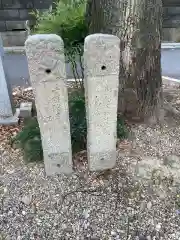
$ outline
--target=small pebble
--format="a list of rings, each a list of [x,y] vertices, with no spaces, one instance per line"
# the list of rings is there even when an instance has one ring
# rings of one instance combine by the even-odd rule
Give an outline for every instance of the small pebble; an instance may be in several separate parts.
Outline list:
[[[161,227],[162,224],[160,223],[159,222],[156,226],[156,231],[160,231]]]
[[[26,212],[24,211],[22,211],[22,215],[26,215]]]
[[[150,202],[147,203],[147,208],[150,210],[152,207],[152,203]]]
[[[84,217],[85,219],[89,218],[90,214],[89,215],[90,211],[89,210],[85,210],[84,213]]]
[[[118,234],[114,231],[111,231],[111,236],[116,236]]]
[[[21,202],[22,202],[26,205],[30,205],[30,204],[32,200],[32,195],[25,195],[27,196],[23,196],[21,200]]]

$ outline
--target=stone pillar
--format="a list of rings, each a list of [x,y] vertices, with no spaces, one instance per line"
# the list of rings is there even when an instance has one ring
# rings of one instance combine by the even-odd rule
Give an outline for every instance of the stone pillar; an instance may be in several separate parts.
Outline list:
[[[13,116],[13,112],[12,105],[11,96],[12,92],[10,92],[10,89],[8,84],[7,81],[3,65],[4,51],[4,50],[1,37],[0,38],[0,124],[4,124],[5,123],[4,120],[5,119]]]
[[[106,34],[93,34],[85,38],[84,54],[85,76],[86,107],[87,111],[87,122],[88,130],[87,137],[88,159],[89,169],[92,171],[109,169],[115,166],[116,160],[116,151],[117,119],[118,88],[119,84],[119,70],[120,48],[119,49],[120,42],[119,38],[115,36]]]
[[[72,159],[71,144],[70,129],[68,103],[68,94],[66,84],[66,75],[65,66],[64,47],[63,40],[58,36],[54,34],[45,34],[39,35],[30,36],[26,41],[25,45],[31,81],[34,92],[37,111],[37,115],[41,133],[42,142],[45,166],[46,174],[51,175],[62,173],[72,173]]]

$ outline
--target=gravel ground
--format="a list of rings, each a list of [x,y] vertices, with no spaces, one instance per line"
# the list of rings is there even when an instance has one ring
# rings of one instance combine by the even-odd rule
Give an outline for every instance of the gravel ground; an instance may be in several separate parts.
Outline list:
[[[87,239],[96,240],[100,239],[107,240],[180,240],[180,191],[179,187],[180,179],[180,171],[178,165],[180,158],[180,129],[177,119],[166,115],[164,126],[148,126],[144,124],[132,125],[129,139],[118,143],[117,158],[117,165],[115,169],[97,173],[87,171],[86,151],[82,152],[74,156],[75,172],[70,176],[65,176],[47,177],[44,171],[43,164],[25,164],[21,152],[18,150],[12,149],[8,142],[9,137],[17,133],[22,126],[0,128],[0,134],[1,138],[0,145],[0,239],[18,240],[41,239],[51,240],[54,239],[73,239],[80,240]],[[178,89],[168,89],[173,96],[170,100],[174,107],[178,110],[180,102],[177,97]],[[17,106],[21,100],[21,95],[24,94],[26,100],[34,98],[28,90],[28,95],[20,91],[14,95]],[[166,93],[167,87],[164,88]]]

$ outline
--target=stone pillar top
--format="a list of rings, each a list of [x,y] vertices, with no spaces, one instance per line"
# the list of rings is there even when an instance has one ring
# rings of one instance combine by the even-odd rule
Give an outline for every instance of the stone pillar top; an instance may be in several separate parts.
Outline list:
[[[119,53],[120,39],[117,37],[113,35],[105,34],[93,34],[86,37],[84,46],[84,50],[86,53],[86,58],[84,59],[85,71],[85,75],[88,76],[98,76],[115,75],[119,74],[119,66],[117,65],[117,61],[119,61]],[[103,58],[102,56],[103,53]]]
[[[26,45],[32,42],[33,42],[33,43],[37,41],[37,42],[42,41],[54,41],[52,42],[57,41],[61,41],[64,46],[62,38],[59,36],[55,34],[36,34],[34,35],[30,35],[26,41],[25,44]]]
[[[27,56],[28,54],[28,59],[32,59],[33,63],[33,64],[29,65],[29,67],[30,71],[35,73],[30,77],[32,82],[37,81],[35,82],[40,83],[50,81],[57,81],[63,78],[65,82],[66,80],[66,71],[64,61],[65,61],[64,52],[64,45],[63,41],[61,37],[56,35],[57,34],[36,34],[38,35],[29,36],[25,43],[26,50]],[[37,79],[36,75],[40,75]]]

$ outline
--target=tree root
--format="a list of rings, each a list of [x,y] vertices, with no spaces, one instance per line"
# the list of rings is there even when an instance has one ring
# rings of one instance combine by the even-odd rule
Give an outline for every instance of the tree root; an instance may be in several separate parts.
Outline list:
[[[176,116],[180,116],[180,111],[176,109],[176,108],[172,106],[172,104],[165,100],[164,101],[164,106],[163,107],[165,111],[171,114],[176,117]]]

